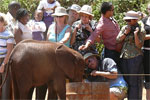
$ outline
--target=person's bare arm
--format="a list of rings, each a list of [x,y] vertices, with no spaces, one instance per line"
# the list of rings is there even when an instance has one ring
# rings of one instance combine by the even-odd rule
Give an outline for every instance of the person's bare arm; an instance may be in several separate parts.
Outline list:
[[[105,77],[111,79],[116,79],[117,78],[117,74],[119,73],[115,72],[111,72],[97,71],[95,70],[91,72],[91,75],[94,76],[100,76]]]
[[[5,69],[5,64],[9,63],[8,62],[8,60],[10,56],[12,50],[14,46],[15,45],[11,43],[7,43],[7,52],[6,57],[5,57],[3,62],[0,68],[0,73],[3,73]]]
[[[71,34],[71,28],[69,27],[66,31],[65,35],[64,36],[59,42],[59,43],[63,43],[63,44],[67,42],[70,38]]]
[[[138,37],[139,28],[135,28],[137,29],[134,31],[135,43],[138,48],[141,48],[142,47],[142,43],[141,43],[139,38]]]
[[[22,32],[20,28],[18,28],[14,30],[14,38],[16,42],[16,44],[20,42],[22,39]]]

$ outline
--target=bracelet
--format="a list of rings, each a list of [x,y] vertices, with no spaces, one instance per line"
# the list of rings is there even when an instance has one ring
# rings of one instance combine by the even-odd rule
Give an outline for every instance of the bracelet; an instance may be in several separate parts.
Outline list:
[[[126,36],[129,35],[124,33],[125,37]]]

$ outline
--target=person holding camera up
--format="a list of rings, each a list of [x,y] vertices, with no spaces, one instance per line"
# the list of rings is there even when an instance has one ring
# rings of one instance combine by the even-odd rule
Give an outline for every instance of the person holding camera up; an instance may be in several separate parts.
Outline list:
[[[81,45],[80,47],[79,45],[79,50],[85,50],[87,49],[97,41],[96,39],[103,40],[104,46],[105,46],[104,49],[104,58],[111,58],[116,62],[118,67],[120,67],[120,58],[119,60],[120,52],[120,47],[121,49],[120,43],[118,43],[116,42],[116,38],[119,33],[120,29],[118,22],[113,18],[114,9],[115,9],[113,4],[110,2],[103,2],[100,9],[101,16],[95,29],[86,41],[86,43]]]
[[[127,23],[127,25],[123,26],[116,39],[118,43],[124,41],[122,50],[121,51],[121,56],[120,54],[121,62],[121,71],[124,75],[125,73],[124,77],[128,85],[128,100],[142,100],[142,77],[139,75],[142,74],[142,62],[143,56],[142,51],[141,49],[144,43],[145,34],[144,25],[140,20],[138,23],[139,16],[138,12],[132,11],[128,11],[125,15],[124,19]]]
[[[79,52],[83,55],[86,53],[84,52],[91,51],[96,52],[96,46],[94,45],[92,46],[87,50],[82,51],[78,50],[78,47],[83,44],[85,44],[86,41],[92,32],[95,30],[96,26],[96,21],[92,20],[92,19],[94,15],[92,13],[92,7],[88,5],[83,5],[80,11],[79,10],[80,20],[73,23],[75,24],[72,25],[73,29],[73,32],[71,40],[71,44],[73,49]]]

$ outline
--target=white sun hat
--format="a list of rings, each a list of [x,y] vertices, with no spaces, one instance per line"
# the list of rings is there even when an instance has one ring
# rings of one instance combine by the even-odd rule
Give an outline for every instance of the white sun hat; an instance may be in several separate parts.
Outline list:
[[[122,19],[126,20],[135,19],[139,19],[140,16],[139,16],[138,12],[132,11],[127,11],[129,12],[125,13],[125,17]]]
[[[79,12],[81,8],[80,6],[76,4],[71,4],[73,5],[66,10],[73,10],[77,12]]]
[[[58,7],[55,9],[55,13],[51,15],[54,17],[59,16],[68,16],[68,15],[65,8],[63,7]]]
[[[88,5],[83,5],[80,11],[78,12],[80,13],[84,13],[89,15],[93,17],[94,15],[92,13],[92,7]]]

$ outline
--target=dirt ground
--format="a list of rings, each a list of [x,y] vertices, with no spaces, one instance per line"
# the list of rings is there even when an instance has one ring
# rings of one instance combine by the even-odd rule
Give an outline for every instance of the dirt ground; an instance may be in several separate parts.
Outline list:
[[[143,89],[143,95],[142,100],[146,100],[146,92],[144,87]],[[35,100],[35,90],[33,94],[32,100]],[[46,99],[44,100],[47,100],[47,96],[46,94]],[[127,100],[127,98],[126,98],[123,100]]]

